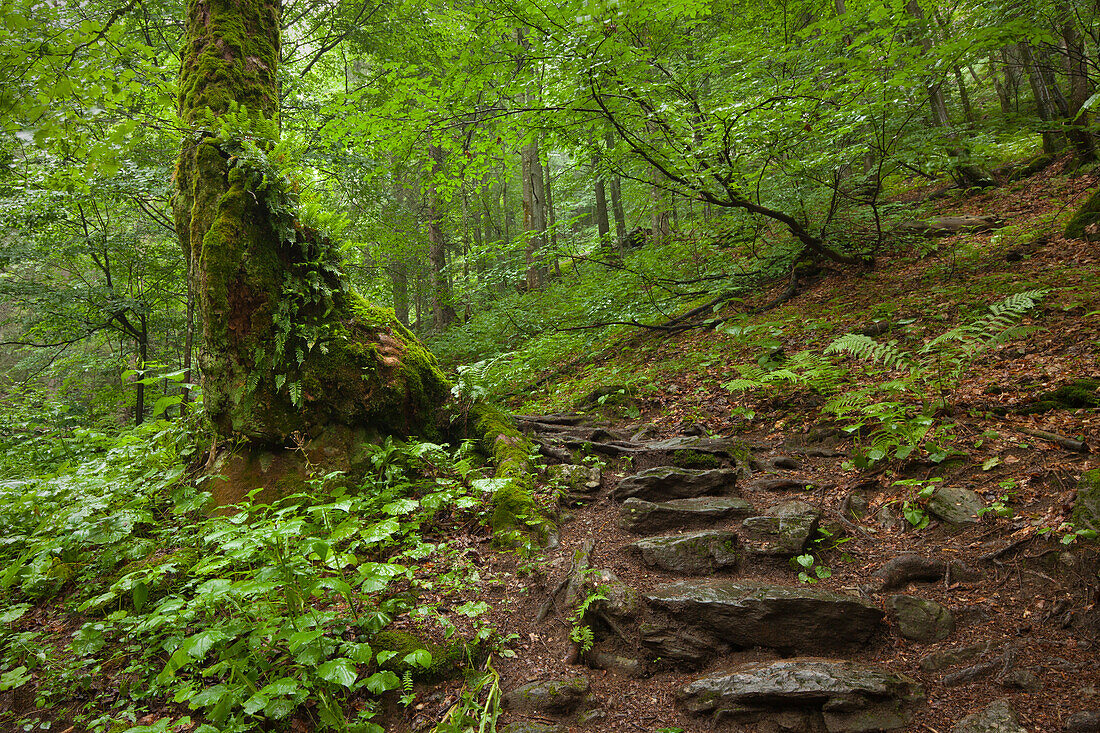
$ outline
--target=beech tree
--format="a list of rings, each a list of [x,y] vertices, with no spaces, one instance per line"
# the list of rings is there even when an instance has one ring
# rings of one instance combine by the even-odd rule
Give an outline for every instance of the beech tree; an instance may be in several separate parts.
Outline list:
[[[271,158],[276,146],[279,114],[280,0],[190,0],[178,95],[178,114],[188,129],[178,159],[175,176],[174,217],[203,326],[199,361],[207,413],[222,436],[243,438],[262,447],[286,446],[295,432],[312,438],[335,428],[365,429],[374,434],[433,434],[438,409],[448,396],[448,386],[433,357],[389,311],[367,304],[349,285],[332,242],[299,222],[291,188],[282,180]]]

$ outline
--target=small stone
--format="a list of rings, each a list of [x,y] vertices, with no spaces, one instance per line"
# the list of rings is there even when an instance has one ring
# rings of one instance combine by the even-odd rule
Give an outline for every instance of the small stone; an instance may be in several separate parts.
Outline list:
[[[585,656],[588,663],[592,668],[607,670],[626,677],[639,678],[645,675],[645,663],[638,659],[630,658],[596,650],[592,650]]]
[[[1037,676],[1033,671],[1025,669],[1016,669],[1007,673],[1004,677],[999,680],[1000,684],[1006,688],[1034,692],[1039,690],[1041,685]]]
[[[911,582],[935,582],[942,579],[947,570],[947,564],[941,560],[927,557],[914,553],[907,553],[892,559],[885,563],[873,573],[873,577],[881,581],[883,590],[888,590],[903,587]]]
[[[601,480],[601,472],[599,468],[580,465],[566,464],[560,464],[547,467],[547,475],[550,480],[566,490],[579,493],[590,493],[599,489]]]
[[[506,693],[502,699],[503,706],[514,711],[537,713],[541,712],[563,714],[571,712],[576,709],[583,700],[589,689],[589,684],[586,678],[578,676],[559,680],[541,681],[525,684]]]
[[[991,641],[987,641],[952,649],[934,652],[921,659],[919,664],[922,671],[926,673],[940,672],[950,667],[973,661],[988,653],[995,651],[1000,648],[1000,644]]]
[[[1089,711],[1080,711],[1069,716],[1066,720],[1064,730],[1065,733],[1100,733],[1100,710],[1093,710]]]
[[[797,460],[788,456],[778,456],[771,459],[770,463],[773,468],[779,470],[796,470],[800,469],[802,464]]]
[[[727,531],[709,530],[698,532],[650,538],[633,543],[629,547],[640,555],[647,566],[690,575],[701,575],[736,566],[739,560],[737,549],[738,535]]]
[[[612,571],[600,569],[587,576],[585,583],[587,591],[598,591],[603,597],[589,603],[588,610],[614,626],[635,616],[640,608],[637,590],[619,580]]]
[[[607,715],[606,711],[598,708],[595,708],[584,711],[577,716],[577,724],[583,727],[593,724],[605,718]]]
[[[899,631],[902,636],[916,641],[929,642],[943,640],[955,631],[955,620],[950,610],[934,601],[908,595],[895,595],[890,597],[888,603],[897,616]]]
[[[985,502],[978,494],[971,490],[959,487],[944,486],[937,489],[928,503],[927,508],[930,513],[944,521],[954,525],[977,523],[980,517],[979,511],[985,507]]]
[[[549,724],[540,722],[528,721],[517,721],[504,726],[499,729],[499,733],[565,733],[565,729],[564,725],[558,724]]]
[[[1017,716],[1007,699],[1001,698],[993,702],[981,711],[970,714],[951,729],[951,733],[1027,733],[1026,729],[1020,726]]]
[[[884,529],[892,529],[897,527],[900,521],[897,515],[889,504],[880,507],[876,512],[874,517],[877,524]]]
[[[855,492],[850,493],[842,500],[840,508],[841,514],[851,519],[860,520],[867,514],[869,507],[869,501],[865,495]]]

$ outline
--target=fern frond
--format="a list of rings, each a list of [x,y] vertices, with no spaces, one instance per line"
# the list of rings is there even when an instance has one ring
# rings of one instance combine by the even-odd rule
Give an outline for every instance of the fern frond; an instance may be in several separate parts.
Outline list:
[[[733,392],[747,391],[764,388],[768,386],[767,384],[756,380],[740,378],[742,379],[734,379],[727,382],[722,385],[724,389]]]
[[[832,342],[825,350],[825,354],[838,353],[848,353],[860,359],[881,364],[888,369],[907,368],[912,366],[913,360],[911,355],[898,349],[895,341],[881,343],[868,336],[860,334],[845,334]]]

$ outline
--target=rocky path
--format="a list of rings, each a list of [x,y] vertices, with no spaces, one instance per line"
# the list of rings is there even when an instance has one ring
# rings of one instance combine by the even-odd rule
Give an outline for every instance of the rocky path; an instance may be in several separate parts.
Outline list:
[[[928,536],[912,534],[911,547],[896,547],[868,573],[829,571],[818,564],[826,542],[838,546],[848,537],[872,543],[874,533],[903,532],[888,503],[863,520],[874,499],[857,489],[837,500],[814,476],[842,458],[828,436],[781,453],[731,440],[689,435],[659,441],[622,433],[574,414],[520,418],[551,462],[547,480],[561,489],[562,531],[549,548],[543,597],[526,633],[530,655],[504,667],[506,733],[618,730],[663,731],[721,730],[804,733],[854,733],[866,731],[1025,732],[1019,711],[1043,687],[1028,648],[1005,639],[995,623],[981,641],[983,616],[965,608],[960,620],[944,600],[984,591],[982,574],[926,537],[954,537],[978,526],[982,497],[963,489],[941,489],[927,507],[933,523]],[[938,688],[981,685],[963,692],[969,714],[945,720],[928,691],[928,679]],[[603,470],[569,462],[579,453],[602,456],[620,468]],[[1063,654],[1060,659],[1095,679],[1097,672]],[[1090,730],[1086,711],[1078,715],[1076,730]]]

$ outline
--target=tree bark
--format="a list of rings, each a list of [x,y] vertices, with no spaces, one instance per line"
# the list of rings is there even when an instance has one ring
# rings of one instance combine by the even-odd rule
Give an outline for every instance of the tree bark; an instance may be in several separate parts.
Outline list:
[[[278,0],[189,0],[177,107],[186,132],[175,171],[174,215],[177,233],[194,278],[192,284],[203,327],[199,360],[207,413],[221,437],[245,439],[255,446],[287,447],[295,434],[310,438],[341,427],[373,434],[438,434],[439,409],[450,390],[432,355],[388,311],[370,305],[352,290],[341,272],[337,249],[325,238],[297,222],[293,194],[264,156],[278,135],[278,73],[281,9]],[[248,135],[222,139],[210,133],[235,102],[246,113]]]
[[[994,180],[991,174],[979,166],[969,162],[970,152],[966,146],[960,143],[957,135],[951,127],[942,86],[942,79],[929,79],[927,87],[930,115],[934,125],[943,129],[945,138],[949,141],[950,146],[949,151],[956,160],[952,167],[952,174],[961,185],[983,187],[993,185]],[[906,7],[908,14],[922,26],[926,25],[925,17],[918,0],[909,0]],[[926,55],[932,50],[932,42],[927,27],[924,27],[916,41]]]
[[[1055,120],[1059,117],[1054,100],[1031,47],[1027,42],[1021,42],[1018,47],[1026,69],[1036,106],[1036,111],[1040,119],[1044,123],[1042,134],[1044,153],[1048,155],[1059,155],[1065,148],[1065,137],[1060,130],[1055,129]]]

